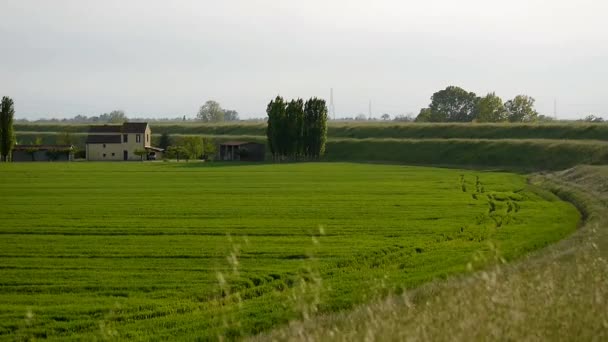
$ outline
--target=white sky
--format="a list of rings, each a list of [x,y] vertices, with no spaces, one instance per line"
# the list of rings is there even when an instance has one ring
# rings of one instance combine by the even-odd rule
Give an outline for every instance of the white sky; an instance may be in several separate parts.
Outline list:
[[[431,94],[450,85],[457,85],[481,95],[494,91],[505,100],[521,93],[536,97],[539,111],[552,115],[554,98],[558,103],[558,115],[562,118],[577,118],[590,113],[608,116],[608,1],[600,0],[425,0],[421,1],[366,0],[202,0],[146,1],[126,0],[0,0],[0,95],[10,95],[15,101],[18,117],[43,118],[98,114],[116,109],[124,109],[128,116],[162,117],[193,116],[207,99],[216,99],[226,108],[238,110],[242,117],[263,117],[269,100],[279,93],[287,98],[319,96],[329,99],[329,88],[334,87],[337,116],[351,116],[368,111],[368,101],[372,99],[374,115],[415,113],[428,105]]]

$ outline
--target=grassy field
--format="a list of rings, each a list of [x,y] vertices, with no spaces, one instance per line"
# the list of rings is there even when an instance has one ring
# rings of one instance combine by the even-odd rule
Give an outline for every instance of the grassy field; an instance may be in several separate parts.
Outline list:
[[[580,221],[578,210],[546,191],[528,184],[524,175],[431,168],[343,163],[318,163],[273,165],[158,163],[62,163],[0,164],[0,304],[0,340],[43,338],[62,340],[135,338],[139,339],[209,339],[244,336],[267,330],[290,320],[338,311],[435,279],[485,266],[499,255],[508,261],[561,239],[574,232]]]
[[[487,340],[516,341],[608,341],[608,318],[606,307],[608,296],[608,173],[607,166],[580,166],[569,170],[530,177],[532,182],[546,188],[575,203],[585,215],[585,223],[576,233],[545,249],[533,253],[511,264],[499,262],[496,266],[475,273],[426,284],[407,293],[391,296],[362,305],[351,311],[325,314],[308,320],[293,322],[270,333],[256,336],[253,341],[483,341]]]

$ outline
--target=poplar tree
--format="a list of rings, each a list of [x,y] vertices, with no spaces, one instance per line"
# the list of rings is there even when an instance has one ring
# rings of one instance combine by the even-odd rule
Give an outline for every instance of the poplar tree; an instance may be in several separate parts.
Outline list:
[[[284,119],[286,115],[286,108],[285,103],[282,97],[278,96],[268,104],[267,109],[268,120],[267,133],[267,139],[270,146],[270,149],[274,159],[281,158],[284,154],[285,148],[283,144],[284,137],[288,135],[284,132]]]
[[[14,105],[13,100],[8,97],[3,97],[0,106],[0,159],[6,162],[15,142],[15,138],[13,126],[14,112]]]
[[[307,157],[317,159],[324,154],[327,137],[327,128],[328,112],[325,100],[316,98],[312,98],[306,102],[304,112],[305,112],[304,123],[304,139],[306,142],[306,153]]]
[[[287,146],[287,156],[293,158],[298,158],[302,155],[303,145],[303,129],[304,107],[304,103],[302,99],[298,99],[296,100],[291,100],[286,107],[286,130],[289,135],[288,139],[285,142]]]

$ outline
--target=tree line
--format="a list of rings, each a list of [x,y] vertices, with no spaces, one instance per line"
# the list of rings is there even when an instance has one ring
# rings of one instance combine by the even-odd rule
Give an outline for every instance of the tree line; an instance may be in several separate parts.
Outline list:
[[[530,122],[543,121],[549,118],[538,114],[534,107],[535,99],[526,95],[519,95],[512,99],[505,102],[498,96],[494,93],[490,93],[483,97],[479,97],[474,93],[455,86],[450,86],[433,94],[429,107],[422,109],[414,121],[419,122]]]
[[[280,96],[278,96],[267,105],[267,139],[271,153],[275,160],[290,159],[317,159],[324,154],[327,137],[327,130],[328,110],[324,99],[312,98],[305,102],[301,98],[287,102]]]

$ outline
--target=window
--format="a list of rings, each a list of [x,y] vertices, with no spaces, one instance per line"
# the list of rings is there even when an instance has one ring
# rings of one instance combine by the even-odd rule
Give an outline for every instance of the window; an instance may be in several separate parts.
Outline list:
[[[123,142],[126,143],[128,142],[128,134],[123,134]]]
[[[136,143],[140,143],[141,141],[141,136],[142,135],[138,134],[136,136]]]
[[[106,156],[105,152],[103,155],[104,159]]]
[[[103,148],[106,148],[106,144],[103,144]]]
[[[115,155],[115,153],[112,153],[112,157],[116,156]]]
[[[149,143],[149,134],[146,134],[146,142]]]

